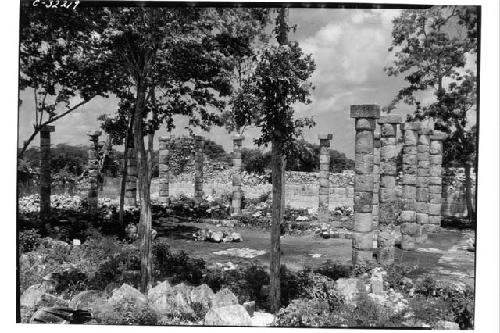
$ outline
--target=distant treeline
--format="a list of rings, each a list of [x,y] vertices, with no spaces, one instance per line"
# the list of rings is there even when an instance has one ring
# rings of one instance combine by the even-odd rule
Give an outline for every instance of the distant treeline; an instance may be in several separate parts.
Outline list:
[[[87,169],[88,147],[80,145],[58,144],[51,148],[51,158],[50,165],[53,178],[59,179],[63,182],[72,182],[73,178],[82,176]],[[305,141],[298,141],[291,157],[287,160],[286,169],[291,171],[314,172],[319,171],[319,146]],[[242,162],[244,170],[250,173],[264,174],[267,169],[271,169],[271,152],[258,149],[251,149],[243,148],[242,153]],[[22,183],[38,177],[40,161],[40,152],[38,147],[32,147],[25,152],[23,159],[18,161],[18,181]],[[173,140],[170,147],[172,155],[178,157],[172,159],[176,163],[177,172],[182,172],[183,167],[192,159],[192,149],[190,140]],[[223,147],[211,140],[206,139],[204,147],[205,154],[211,162],[231,165],[232,161],[231,153],[225,151]],[[336,172],[353,169],[355,162],[336,150],[330,149],[331,162],[329,171]],[[121,164],[123,153],[114,149],[106,166],[106,173],[111,176],[116,177],[121,174]],[[154,151],[153,177],[158,177],[158,151]]]

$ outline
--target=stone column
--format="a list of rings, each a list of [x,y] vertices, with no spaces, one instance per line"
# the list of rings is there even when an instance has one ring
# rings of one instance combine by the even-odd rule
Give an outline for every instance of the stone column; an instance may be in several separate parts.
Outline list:
[[[416,241],[420,243],[424,242],[427,238],[426,227],[423,227],[429,223],[429,191],[428,187],[430,162],[429,163],[430,140],[430,136],[434,130],[424,127],[422,123],[418,132],[417,153],[417,166],[416,199],[416,221],[419,225],[419,229]]]
[[[128,159],[127,168],[127,174],[126,187],[124,201],[124,205],[129,206],[137,206],[137,181],[138,177],[137,162],[137,156],[135,152],[135,148],[133,146],[126,148],[126,158]]]
[[[410,123],[403,123],[401,127],[404,136],[402,161],[403,175],[402,184],[403,184],[401,222],[401,232],[402,236],[401,243],[401,248],[404,250],[410,250],[414,249],[418,228],[416,221],[416,193],[417,171],[417,145],[419,124],[412,122]]]
[[[373,191],[373,212],[372,210],[373,218],[373,226],[374,230],[377,230],[379,225],[379,200],[380,178],[380,133],[375,131],[374,136],[374,146],[373,169],[373,180],[374,184]]]
[[[241,157],[242,141],[244,140],[244,136],[238,134],[233,137],[233,151],[232,155],[233,165],[232,188],[232,216],[240,216],[242,212],[241,209],[242,190],[241,187],[241,177],[242,161]]]
[[[195,194],[194,196],[196,200],[201,200],[203,197],[203,166],[204,162],[203,151],[203,146],[204,144],[203,137],[197,135],[195,138]]]
[[[163,203],[169,203],[169,186],[170,174],[169,157],[170,159],[169,142],[170,138],[167,136],[159,137],[159,201]]]
[[[434,232],[440,230],[441,221],[442,187],[442,158],[443,142],[447,136],[445,133],[438,131],[434,131],[433,135],[430,136],[429,176],[428,188],[429,194],[429,222],[426,226],[426,232]]]
[[[380,107],[377,105],[351,105],[350,116],[355,119],[355,171],[354,194],[354,228],[352,242],[352,259],[353,265],[359,265],[364,263],[373,261],[373,184],[373,161],[374,139],[374,130],[376,126],[376,121],[380,116]]]
[[[319,222],[323,223],[327,223],[329,219],[329,185],[330,155],[329,151],[330,145],[330,140],[332,140],[333,136],[332,134],[319,134],[318,137],[320,141],[320,164],[319,187],[319,197],[318,216]]]
[[[40,131],[40,217],[43,221],[50,215],[50,211],[51,205],[50,206],[51,186],[51,178],[50,159],[51,155],[50,146],[50,133],[55,131],[55,126],[44,126]]]
[[[396,218],[395,209],[396,193],[397,161],[396,136],[397,130],[397,124],[401,123],[402,119],[400,115],[383,115],[379,120],[381,136],[380,161],[380,179],[379,202],[379,223],[386,225],[394,225]]]
[[[99,172],[98,153],[98,149],[99,145],[98,140],[102,132],[100,131],[90,131],[86,133],[89,136],[90,144],[88,151],[88,173],[89,179],[88,202],[88,212],[91,217],[96,217],[98,212],[98,182]]]

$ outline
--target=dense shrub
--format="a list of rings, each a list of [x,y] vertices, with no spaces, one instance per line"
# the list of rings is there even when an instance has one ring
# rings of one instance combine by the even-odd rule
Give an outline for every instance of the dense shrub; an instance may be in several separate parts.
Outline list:
[[[132,302],[125,301],[117,304],[113,307],[108,309],[102,309],[96,318],[97,324],[118,325],[157,325],[159,318],[157,313],[146,305],[142,305]]]
[[[321,274],[332,279],[332,280],[336,280],[340,278],[346,278],[350,276],[351,272],[351,270],[349,266],[344,265],[334,262],[330,260],[328,260],[325,262],[320,266],[313,271],[316,273]]]
[[[30,229],[28,230],[22,231],[18,233],[19,241],[19,245],[20,253],[23,253],[32,251],[36,249],[41,243],[41,235],[34,229]]]
[[[206,265],[204,259],[193,258],[189,257],[183,250],[177,253],[170,252],[168,243],[164,240],[161,239],[153,243],[153,256],[154,274],[157,279],[163,279],[169,277],[173,283],[188,282],[191,284],[197,285],[202,283],[203,275]]]

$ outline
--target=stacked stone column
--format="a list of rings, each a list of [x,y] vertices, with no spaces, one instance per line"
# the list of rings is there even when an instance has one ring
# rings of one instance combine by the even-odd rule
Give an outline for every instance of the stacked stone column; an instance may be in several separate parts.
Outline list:
[[[159,201],[163,203],[169,203],[169,188],[170,172],[169,157],[170,159],[169,142],[170,138],[166,136],[161,136],[163,137],[159,137]]]
[[[97,216],[98,208],[98,183],[99,171],[98,150],[99,144],[98,140],[100,135],[101,135],[101,131],[92,131],[87,133],[88,137],[89,135],[90,145],[88,151],[88,178],[89,182],[88,197],[88,212],[91,217]]]
[[[40,215],[41,219],[46,219],[50,215],[50,211],[51,181],[50,160],[51,154],[50,147],[51,143],[50,138],[50,133],[55,131],[55,126],[44,126],[40,131],[40,199]]]
[[[127,175],[125,195],[124,200],[124,204],[127,206],[137,206],[137,181],[138,177],[137,162],[137,157],[136,152],[134,146],[126,148],[126,158],[128,159],[127,166]]]
[[[232,178],[232,216],[240,216],[242,212],[241,202],[242,198],[241,179],[241,175],[242,161],[241,157],[242,141],[244,140],[244,136],[238,134],[233,137],[233,152],[232,156],[233,164],[233,168],[234,172]]]
[[[418,132],[417,153],[417,171],[416,194],[416,221],[419,225],[419,228],[416,241],[418,243],[422,243],[427,239],[426,226],[429,222],[429,191],[428,187],[430,162],[429,163],[430,140],[430,136],[434,130],[424,127],[422,123]]]
[[[380,178],[380,133],[375,131],[374,136],[374,146],[373,169],[373,179],[374,183],[373,194],[373,227],[376,231],[379,225],[379,200]]]
[[[373,165],[374,137],[374,132],[376,125],[376,121],[380,116],[380,107],[377,105],[351,105],[350,116],[355,119],[355,171],[354,194],[354,228],[352,242],[352,260],[354,266],[373,261]]]
[[[412,122],[410,123],[403,123],[401,128],[404,136],[402,161],[403,177],[402,182],[403,186],[402,201],[403,205],[401,215],[401,227],[400,227],[402,236],[401,243],[401,248],[404,250],[411,250],[415,248],[415,243],[418,231],[418,225],[416,222],[416,194],[417,172],[417,147],[419,124]]]
[[[428,184],[429,198],[429,222],[426,226],[426,232],[433,232],[440,229],[441,221],[442,195],[442,158],[443,142],[447,136],[445,133],[439,131],[435,131],[430,137],[429,162],[430,162],[429,171],[429,180]]]
[[[195,139],[195,192],[195,200],[201,200],[203,197],[203,165],[204,161],[203,152],[203,148],[204,144],[203,137],[199,136],[196,136]]]
[[[332,140],[333,136],[332,134],[319,134],[318,137],[320,141],[320,164],[319,187],[319,193],[318,218],[321,223],[326,223],[329,219],[329,192],[330,158],[330,154],[329,150],[330,146],[330,140]]]

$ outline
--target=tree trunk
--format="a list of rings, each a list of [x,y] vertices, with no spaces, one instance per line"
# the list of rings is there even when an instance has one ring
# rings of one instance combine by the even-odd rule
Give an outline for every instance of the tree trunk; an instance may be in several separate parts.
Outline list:
[[[148,168],[149,180],[148,178],[149,183],[150,185],[153,177],[152,172],[153,174],[153,165],[154,153],[153,146],[155,133],[153,131],[152,133],[148,133],[148,147],[147,151],[148,159]]]
[[[134,116],[132,112],[129,117],[129,121],[128,126],[127,133],[125,141],[124,154],[124,160],[122,172],[121,186],[120,190],[119,213],[119,223],[123,230],[124,226],[125,228],[123,219],[124,217],[124,200],[126,189],[126,185],[128,174],[127,170],[128,164],[128,149],[133,146],[133,131],[132,129]]]
[[[146,86],[143,78],[137,78],[137,94],[134,118],[134,135],[135,147],[137,151],[138,173],[138,186],[140,205],[139,237],[140,241],[141,274],[140,291],[146,295],[152,284],[152,247],[151,236],[152,220],[151,213],[150,190],[148,159],[145,148],[143,132],[143,113],[145,104]]]
[[[273,189],[272,196],[272,213],[271,236],[270,265],[270,307],[272,313],[277,313],[280,308],[280,227],[283,218],[284,202],[284,180],[285,160],[283,154],[282,148],[278,142],[275,139],[272,143],[272,157],[273,161],[272,166],[272,185]]]
[[[469,163],[466,163],[465,168],[465,197],[467,209],[467,216],[469,220],[469,221],[473,219],[475,220],[475,211],[472,200],[473,200],[471,190],[471,168]]]

